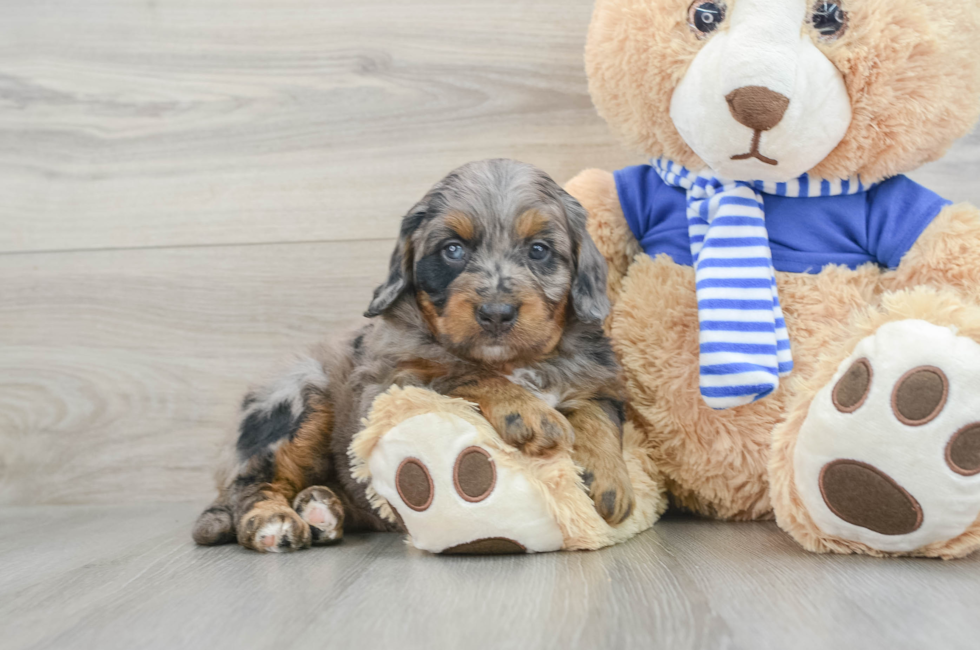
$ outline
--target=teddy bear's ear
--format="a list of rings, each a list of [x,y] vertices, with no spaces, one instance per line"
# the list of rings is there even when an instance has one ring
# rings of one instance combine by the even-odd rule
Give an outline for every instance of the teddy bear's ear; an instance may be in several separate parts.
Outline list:
[[[364,315],[369,318],[380,315],[386,310],[407,290],[412,286],[412,277],[413,261],[411,237],[428,215],[427,202],[424,200],[412,208],[402,220],[399,238],[391,256],[388,277],[386,281],[376,288],[372,301]]]
[[[607,264],[588,232],[586,226],[588,213],[579,202],[562,189],[561,196],[575,246],[576,254],[574,277],[571,289],[571,296],[573,307],[578,318],[585,323],[602,323],[609,314],[610,304],[606,291],[607,277]]]

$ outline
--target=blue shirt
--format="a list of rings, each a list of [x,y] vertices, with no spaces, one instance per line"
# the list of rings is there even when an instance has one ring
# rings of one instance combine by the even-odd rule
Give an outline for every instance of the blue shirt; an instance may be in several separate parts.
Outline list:
[[[949,202],[904,176],[895,176],[864,192],[839,196],[796,198],[764,194],[765,216],[774,266],[777,271],[800,273],[818,273],[828,264],[844,265],[853,269],[869,262],[893,270],[925,229]],[[686,193],[682,188],[667,185],[651,165],[640,165],[620,170],[614,173],[619,199],[627,222],[639,244],[652,257],[665,252],[679,265],[692,266],[688,229]]]

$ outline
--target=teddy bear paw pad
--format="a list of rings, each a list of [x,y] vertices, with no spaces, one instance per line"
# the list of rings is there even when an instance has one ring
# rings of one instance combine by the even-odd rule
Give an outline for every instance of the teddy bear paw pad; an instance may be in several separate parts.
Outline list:
[[[555,551],[562,547],[563,537],[540,486],[533,484],[510,456],[519,452],[508,452],[482,438],[483,433],[467,421],[449,414],[426,413],[405,420],[386,433],[371,454],[369,462],[373,488],[394,510],[407,529],[414,547],[434,553],[457,554],[495,554]]]
[[[793,461],[796,489],[815,524],[827,535],[862,543],[884,552],[909,552],[962,535],[980,515],[980,383],[980,344],[949,329],[919,320],[889,322],[859,343],[851,356],[842,363],[832,381],[818,393],[799,432]]]

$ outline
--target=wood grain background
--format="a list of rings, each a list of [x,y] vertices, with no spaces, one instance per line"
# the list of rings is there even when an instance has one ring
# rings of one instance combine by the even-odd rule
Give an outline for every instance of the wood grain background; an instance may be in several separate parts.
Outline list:
[[[190,542],[187,528],[198,512],[198,505],[168,504],[152,506],[0,507],[0,623],[4,650],[245,650],[258,649],[325,650],[347,648],[378,650],[597,650],[977,650],[980,557],[950,562],[808,554],[771,522],[733,523],[669,518],[633,540],[602,551],[502,557],[451,557],[427,555],[406,545],[400,535],[350,535],[341,545],[282,556],[261,555],[235,546],[196,548]],[[24,532],[32,536],[32,545],[23,544]],[[42,534],[53,529],[72,536]]]
[[[399,218],[440,176],[468,160],[505,155],[539,165],[562,183],[585,166],[614,169],[643,159],[617,145],[591,106],[581,56],[592,3],[587,0],[357,0],[86,0],[2,0],[0,26],[0,504],[36,504],[203,500],[210,492],[216,445],[228,434],[241,393],[306,346],[357,321],[383,271]],[[913,175],[951,199],[980,202],[980,137],[959,142],[946,158]]]

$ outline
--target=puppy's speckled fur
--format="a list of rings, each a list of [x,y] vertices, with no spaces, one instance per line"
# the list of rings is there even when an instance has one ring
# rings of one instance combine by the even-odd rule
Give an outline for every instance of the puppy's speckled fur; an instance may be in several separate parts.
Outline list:
[[[340,345],[320,349],[283,378],[246,397],[235,456],[219,480],[219,498],[201,516],[193,536],[200,545],[236,541],[258,551],[286,551],[340,538],[340,521],[345,529],[388,530],[396,526],[378,517],[349,470],[348,446],[376,397],[394,385],[422,387],[475,402],[504,440],[531,455],[571,448],[573,458],[593,476],[590,489],[597,510],[610,524],[624,520],[633,506],[633,494],[621,448],[624,391],[618,365],[601,327],[608,312],[605,262],[586,231],[586,212],[542,171],[508,159],[467,164],[442,180],[404,217],[386,281],[377,289],[365,315],[372,320]],[[478,315],[483,304],[514,305],[517,316],[507,331],[490,330]],[[310,509],[306,492],[316,486],[317,503]]]

